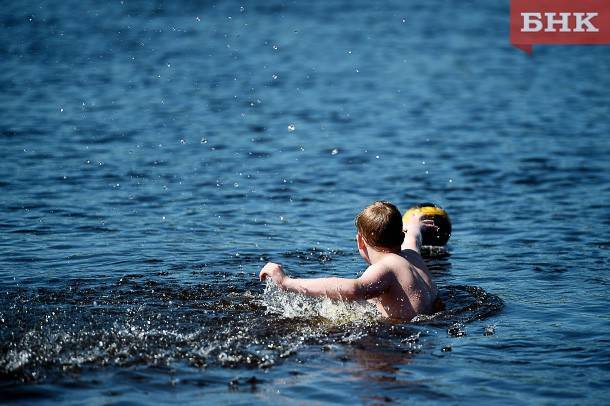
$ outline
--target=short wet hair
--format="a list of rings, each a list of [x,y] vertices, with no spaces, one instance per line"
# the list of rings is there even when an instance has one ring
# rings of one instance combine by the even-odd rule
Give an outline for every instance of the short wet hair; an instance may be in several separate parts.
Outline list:
[[[402,217],[400,212],[396,206],[386,201],[377,201],[363,209],[356,217],[355,222],[356,228],[368,245],[378,249],[394,249],[401,246],[404,236],[402,225]]]

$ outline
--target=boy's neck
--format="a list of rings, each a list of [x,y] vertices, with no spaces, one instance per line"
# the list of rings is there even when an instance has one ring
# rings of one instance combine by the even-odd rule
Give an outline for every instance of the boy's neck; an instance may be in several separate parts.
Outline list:
[[[379,250],[372,247],[367,247],[368,254],[370,262],[371,265],[375,263],[380,261],[383,257],[389,254],[397,254],[401,253],[399,248],[395,249]]]

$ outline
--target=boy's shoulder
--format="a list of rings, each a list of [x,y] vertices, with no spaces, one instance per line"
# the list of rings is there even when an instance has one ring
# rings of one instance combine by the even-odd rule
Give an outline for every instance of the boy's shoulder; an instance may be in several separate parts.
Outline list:
[[[383,273],[393,273],[399,275],[401,279],[412,277],[412,272],[409,272],[414,268],[420,268],[421,266],[417,258],[420,255],[411,250],[411,254],[404,251],[399,254],[395,254],[389,255],[381,260],[378,264],[383,268]]]
[[[390,263],[386,262],[384,257],[384,259],[368,266],[364,272],[361,277],[368,280],[379,279],[384,278],[388,274],[393,272],[393,267]]]
[[[401,251],[401,256],[406,260],[408,264],[412,265],[417,268],[422,269],[428,269],[420,253],[411,249],[406,249]]]
[[[406,257],[401,254],[388,254],[378,262],[374,264],[369,266],[370,267],[366,270],[371,269],[375,271],[375,272],[382,273],[398,271],[405,268],[409,266],[410,262]]]
[[[409,254],[405,252],[410,250],[405,250],[398,253],[393,253],[386,256],[379,262],[384,262],[389,265],[394,266],[404,266],[409,264],[410,262],[409,258]]]

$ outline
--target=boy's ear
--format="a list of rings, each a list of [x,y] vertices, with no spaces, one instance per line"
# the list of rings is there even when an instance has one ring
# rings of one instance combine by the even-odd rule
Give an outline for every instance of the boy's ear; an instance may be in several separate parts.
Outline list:
[[[361,249],[365,249],[365,245],[364,240],[360,233],[358,231],[357,236],[357,240],[358,248]]]

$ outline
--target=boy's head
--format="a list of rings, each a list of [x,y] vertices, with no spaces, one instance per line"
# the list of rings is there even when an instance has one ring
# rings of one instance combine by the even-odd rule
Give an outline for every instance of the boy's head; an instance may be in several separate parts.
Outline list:
[[[402,216],[398,209],[391,203],[384,201],[376,201],[361,211],[356,217],[355,222],[358,232],[366,243],[368,245],[379,251],[392,251],[399,250],[404,238],[404,234],[402,228]]]

